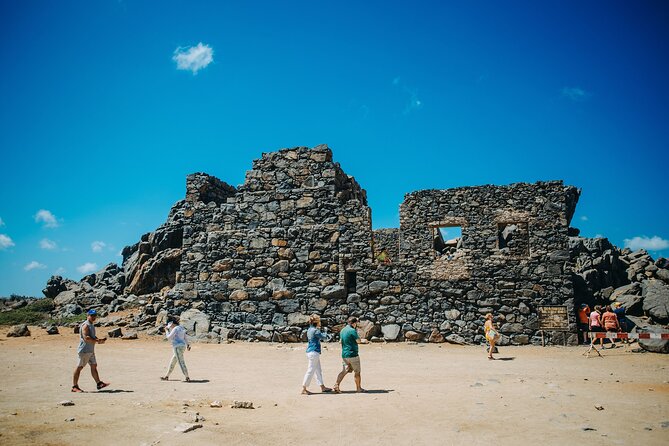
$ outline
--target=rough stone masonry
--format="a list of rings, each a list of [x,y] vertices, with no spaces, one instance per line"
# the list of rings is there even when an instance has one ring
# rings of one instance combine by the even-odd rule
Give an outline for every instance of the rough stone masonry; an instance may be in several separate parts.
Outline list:
[[[236,188],[204,173],[188,175],[186,199],[174,204],[164,225],[123,250],[123,267],[112,264],[77,283],[53,276],[44,292],[64,311],[73,313],[92,306],[105,313],[133,307],[139,310],[127,324],[134,327],[159,326],[169,314],[181,314],[187,328],[200,339],[214,341],[234,339],[293,342],[304,339],[309,313],[320,313],[326,326],[336,333],[350,315],[361,318],[363,335],[391,340],[483,342],[483,314],[493,312],[504,336],[501,344],[538,342],[536,305],[566,305],[573,314],[574,303],[573,262],[570,258],[570,223],[581,191],[558,181],[420,191],[407,194],[400,208],[400,228],[374,230],[365,190],[332,159],[331,149],[324,145],[311,148],[301,147],[263,154],[247,173],[244,184]],[[549,342],[576,342],[574,323],[569,333],[549,333]],[[391,262],[381,262],[376,258],[384,248]]]

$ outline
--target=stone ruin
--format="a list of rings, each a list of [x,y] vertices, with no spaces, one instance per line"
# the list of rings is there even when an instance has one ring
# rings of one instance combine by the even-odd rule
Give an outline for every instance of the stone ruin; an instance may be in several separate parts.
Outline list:
[[[309,313],[319,313],[325,326],[336,334],[349,316],[359,316],[362,336],[373,339],[466,343],[483,343],[483,314],[493,312],[503,334],[501,345],[538,343],[537,305],[566,305],[571,314],[578,303],[604,301],[636,279],[653,280],[656,287],[668,287],[668,262],[656,265],[647,254],[622,251],[602,239],[583,239],[570,224],[581,190],[558,181],[420,191],[407,194],[400,208],[400,228],[374,230],[365,190],[332,159],[332,150],[323,145],[312,148],[301,147],[263,154],[246,174],[244,184],[236,188],[200,172],[187,176],[186,197],[173,206],[165,224],[124,249],[122,266],[111,264],[77,282],[53,276],[43,293],[55,299],[58,314],[67,315],[95,307],[104,315],[132,308],[130,316],[107,316],[100,323],[159,332],[168,314],[180,315],[190,333],[204,341],[219,342],[231,339],[289,342],[304,341]],[[548,332],[549,343],[576,342],[575,317],[568,332]],[[643,309],[644,288],[640,285],[618,294]],[[643,260],[630,277],[631,254]],[[379,261],[379,254],[385,250],[389,260]]]

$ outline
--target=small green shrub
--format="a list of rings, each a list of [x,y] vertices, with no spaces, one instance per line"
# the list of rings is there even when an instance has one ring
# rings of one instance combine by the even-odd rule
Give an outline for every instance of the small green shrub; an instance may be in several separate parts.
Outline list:
[[[5,312],[0,312],[0,325],[34,324],[38,324],[48,319],[48,315],[44,313],[29,310],[27,307],[22,308]]]
[[[44,298],[33,302],[26,306],[25,308],[31,311],[39,312],[43,312],[47,313],[52,311],[56,308],[53,300],[54,299]]]
[[[74,322],[83,322],[86,318],[86,313],[80,313],[82,314],[67,316],[68,317],[51,318],[46,321],[50,324],[53,324],[61,326],[67,325]]]

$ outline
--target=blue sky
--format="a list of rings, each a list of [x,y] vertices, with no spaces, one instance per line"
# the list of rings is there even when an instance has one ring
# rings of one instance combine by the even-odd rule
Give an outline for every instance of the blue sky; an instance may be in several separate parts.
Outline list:
[[[652,247],[654,256],[669,256],[669,211],[666,180],[669,163],[669,5],[665,2],[570,1],[482,2],[292,2],[114,1],[12,2],[0,2],[0,146],[2,159],[0,181],[0,294],[39,294],[47,278],[57,272],[78,280],[85,272],[119,260],[118,250],[163,223],[172,204],[184,196],[186,174],[203,170],[237,186],[254,159],[266,150],[328,143],[337,161],[367,189],[375,227],[398,227],[398,208],[405,193],[421,189],[559,179],[584,189],[573,224],[586,236],[605,235],[618,245]]]

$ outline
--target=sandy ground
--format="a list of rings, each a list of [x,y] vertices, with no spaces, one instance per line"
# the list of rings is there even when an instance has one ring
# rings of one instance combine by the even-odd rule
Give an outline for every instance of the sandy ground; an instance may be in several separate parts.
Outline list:
[[[185,355],[193,383],[182,382],[178,366],[169,383],[158,380],[171,356],[170,345],[156,338],[131,341],[112,340],[96,348],[101,377],[112,383],[108,392],[70,393],[78,336],[63,328],[64,335],[46,336],[43,330],[32,327],[33,336],[19,339],[5,337],[6,329],[0,329],[0,445],[32,444],[53,445],[154,445],[158,444],[291,445],[300,444],[368,445],[552,444],[669,445],[669,356],[637,353],[620,348],[604,351],[604,358],[582,356],[583,347],[502,347],[499,357],[507,360],[487,361],[483,348],[427,344],[373,344],[360,346],[364,385],[371,393],[356,395],[351,374],[342,385],[343,394],[299,395],[306,362],[303,344],[238,343],[222,345],[197,344]],[[329,343],[321,356],[326,384],[332,385],[340,367],[340,345]],[[188,433],[175,433],[174,427],[189,420],[196,411],[205,417],[202,428]],[[251,400],[255,410],[230,409],[232,400]],[[87,368],[79,384],[85,391],[95,388]],[[75,406],[58,406],[60,400],[74,400]],[[208,407],[213,400],[223,401],[223,408]]]

